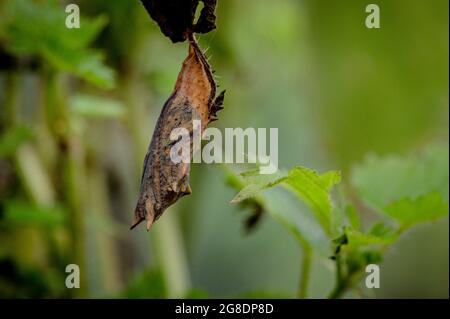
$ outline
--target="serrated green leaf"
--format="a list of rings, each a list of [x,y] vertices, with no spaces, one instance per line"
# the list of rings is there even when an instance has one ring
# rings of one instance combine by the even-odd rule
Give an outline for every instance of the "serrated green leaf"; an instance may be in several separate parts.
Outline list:
[[[416,224],[433,221],[448,215],[449,211],[448,203],[442,198],[441,193],[433,192],[428,194],[420,196],[414,199],[407,198],[396,201],[387,206],[384,210],[388,215],[399,223],[402,228],[406,228]]]
[[[257,195],[262,191],[271,187],[281,184],[286,188],[290,190],[309,206],[327,232],[331,234],[332,230],[331,223],[332,206],[329,192],[334,184],[340,183],[340,173],[336,171],[327,172],[321,175],[314,171],[304,167],[295,167],[289,171],[286,176],[281,172],[271,175],[263,175],[255,171],[248,172],[242,175],[246,177],[245,186],[233,199],[230,203],[237,203],[241,201]]]
[[[285,179],[287,174],[280,171],[274,174],[260,174],[258,168],[257,170],[253,170],[242,173],[239,175],[242,177],[241,188],[239,192],[231,201],[232,204],[236,204],[240,202],[255,196],[264,190],[277,185],[284,179]]]
[[[366,203],[380,210],[391,203],[406,198],[413,198],[433,192],[439,192],[448,202],[449,159],[448,146],[439,145],[435,145],[423,151],[422,153],[408,156],[388,156],[384,157],[370,156],[361,164],[354,167],[351,176],[352,183],[356,188],[358,192]]]
[[[413,225],[437,219],[448,214],[448,195],[449,161],[448,146],[440,145],[433,145],[418,154],[407,156],[389,156],[382,158],[371,156],[363,164],[354,168],[352,175],[352,182],[365,202],[379,212],[388,216],[395,220],[403,230]]]
[[[397,236],[393,233],[387,233],[381,236],[377,236],[372,234],[365,234],[361,232],[347,228],[346,233],[348,240],[347,246],[352,249],[357,247],[370,246],[385,246],[390,244],[394,242]]]
[[[240,183],[235,181],[237,188],[242,190],[234,197],[231,203],[238,203],[251,198],[259,200],[272,217],[284,226],[300,241],[305,241],[323,254],[329,254],[330,250],[329,243],[326,235],[331,236],[331,218],[332,204],[328,193],[333,185],[339,182],[341,175],[337,172],[330,172],[320,175],[316,172],[303,167],[297,167],[286,173],[281,171],[276,174],[270,175],[260,175],[258,171],[247,172],[241,175]],[[305,203],[309,207],[313,214],[308,213],[304,206],[295,201],[286,194],[274,191],[261,192],[277,185],[281,185],[288,189]]]
[[[311,209],[320,223],[329,235],[331,235],[333,231],[331,226],[332,220],[332,205],[329,193],[333,185],[340,183],[340,173],[336,171],[327,172],[321,175],[314,171],[303,167],[296,167],[290,171],[287,178],[283,180],[283,184],[288,186],[287,188],[291,190],[301,198]]]
[[[90,95],[84,95],[80,94],[73,97],[70,102],[70,108],[73,113],[87,117],[92,118],[122,118],[125,113],[125,108],[123,104],[116,100]]]
[[[265,211],[269,213],[271,217],[283,226],[301,243],[305,242],[315,249],[317,254],[323,256],[329,256],[330,250],[328,239],[322,228],[312,215],[306,211],[305,207],[301,206],[297,200],[289,193],[285,192],[280,189],[271,189],[265,192],[260,192],[249,194],[249,198],[245,193],[240,198],[237,194],[233,203],[241,203],[250,199],[263,207]],[[262,185],[267,185],[271,179],[275,180],[280,177],[271,176],[265,176],[261,177],[249,172],[237,175],[233,172],[229,172],[226,179],[228,184],[236,190],[242,190],[246,188],[246,183],[254,182],[259,179],[260,182],[265,181]]]
[[[332,207],[329,191],[331,190],[332,186],[340,182],[340,173],[336,171],[327,172],[321,175],[314,171],[304,167],[295,167],[289,171],[286,176],[281,172],[271,175],[262,175],[255,171],[248,172],[243,175],[247,178],[245,182],[246,186],[234,197],[231,203],[236,203],[256,195],[266,189],[277,185],[281,183],[284,187],[290,190],[298,196],[303,201],[308,205],[328,234],[332,233],[331,221]]]

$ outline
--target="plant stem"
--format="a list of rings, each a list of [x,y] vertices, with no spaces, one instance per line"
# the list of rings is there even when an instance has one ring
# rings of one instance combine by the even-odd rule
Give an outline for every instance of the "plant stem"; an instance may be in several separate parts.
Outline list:
[[[308,243],[301,241],[301,246],[303,251],[301,272],[300,276],[300,280],[298,294],[298,298],[304,299],[307,298],[308,293],[309,281],[309,280],[311,276],[311,269],[313,252],[311,247],[310,247]]]
[[[340,298],[347,289],[347,281],[344,277],[343,274],[341,256],[337,254],[336,259],[336,284],[334,288],[327,298],[332,299],[336,299]]]
[[[69,230],[72,242],[73,260],[80,268],[82,273],[87,273],[85,250],[85,232],[84,217],[86,209],[86,194],[84,189],[86,184],[85,148],[80,137],[75,134],[71,129],[67,113],[67,101],[66,88],[61,74],[56,71],[51,69],[44,70],[43,79],[45,83],[45,111],[47,123],[54,138],[58,145],[64,145],[64,149],[61,153],[61,158],[63,174],[64,196],[66,196],[71,213]],[[80,288],[73,291],[75,297],[85,297],[86,292],[89,291],[88,286],[89,281],[83,274],[80,278]]]
[[[343,295],[347,288],[345,284],[341,283],[338,283],[329,295],[328,298],[329,299],[338,299]]]
[[[19,110],[18,112],[19,96],[20,95],[19,88],[19,79],[20,81],[19,75],[15,72],[8,72],[6,78],[5,91],[6,95],[5,93],[4,113],[0,115],[5,118],[1,120],[5,123],[11,125],[16,124],[18,120],[18,116]]]
[[[153,246],[155,250],[156,256],[160,266],[167,285],[167,290],[168,298],[180,298],[184,297],[190,285],[190,281],[186,255],[181,232],[179,226],[178,219],[175,211],[172,209],[163,217],[165,218],[158,222],[158,226],[152,229],[153,234]]]
[[[69,206],[71,210],[70,227],[69,231],[71,235],[73,255],[75,262],[80,268],[86,274],[85,243],[84,210],[85,209],[83,199],[84,199],[83,188],[86,184],[85,171],[82,162],[83,155],[81,150],[76,146],[78,142],[74,139],[69,140],[69,154],[66,154],[64,159],[65,163],[65,189],[66,189]],[[81,279],[80,289],[76,289],[74,292],[77,298],[84,296],[85,292],[88,291],[86,276],[81,276],[80,281]]]
[[[109,214],[111,210],[108,199],[107,176],[93,153],[92,153],[90,163],[86,168],[87,182],[87,201],[90,211],[91,221],[95,218],[95,222],[91,222],[86,228],[87,237],[86,254],[90,257],[87,265],[90,269],[89,278],[90,285],[89,286],[91,294],[95,296],[109,296],[122,289],[117,251],[115,244],[114,238],[112,234],[98,229],[98,225],[113,223],[113,219]]]

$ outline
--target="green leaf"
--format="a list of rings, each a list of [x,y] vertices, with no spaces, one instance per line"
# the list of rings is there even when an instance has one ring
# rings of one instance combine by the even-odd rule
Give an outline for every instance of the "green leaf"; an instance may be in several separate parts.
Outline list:
[[[395,233],[386,233],[380,236],[377,236],[373,234],[365,234],[361,232],[351,229],[347,229],[346,234],[348,241],[347,247],[353,249],[357,247],[378,246],[385,246],[393,243],[397,237]]]
[[[91,50],[77,51],[67,50],[61,47],[52,49],[46,48],[42,48],[42,54],[45,59],[56,68],[62,71],[69,72],[101,88],[110,89],[114,87],[115,79],[114,71],[103,63],[104,58],[102,54],[96,51]]]
[[[258,192],[247,195],[245,189],[258,181],[260,186],[273,184],[273,180],[280,178],[283,174],[260,176],[249,171],[238,176],[233,172],[228,172],[227,177],[227,184],[237,190],[242,190],[232,201],[232,203],[243,203],[250,201],[257,205],[263,207],[265,212],[269,213],[271,217],[283,226],[302,244],[306,242],[315,249],[317,253],[323,256],[329,256],[330,250],[328,239],[320,225],[311,214],[307,211],[306,207],[301,206],[296,198],[289,193],[275,189],[271,189],[262,193]]]
[[[353,168],[351,177],[351,181],[365,202],[378,210],[383,210],[386,205],[405,198],[413,198],[433,192],[439,192],[448,202],[449,159],[448,146],[440,145],[433,145],[420,153],[408,156],[388,156],[384,157],[370,156],[361,164]]]
[[[196,288],[192,288],[194,289],[191,289],[185,294],[184,299],[206,299],[210,298],[210,296],[208,292],[204,290]]]
[[[258,200],[263,207],[270,213],[273,218],[283,225],[301,242],[306,242],[324,254],[329,254],[329,244],[327,238],[333,233],[332,228],[332,206],[329,194],[331,187],[340,181],[340,176],[339,172],[330,172],[320,175],[315,171],[302,167],[295,167],[287,173],[281,171],[272,175],[262,175],[257,171],[247,172],[241,175],[240,183],[236,183],[241,190],[233,199],[230,203],[238,203],[251,198]],[[290,197],[283,193],[274,191],[261,192],[277,185],[280,185],[288,189],[305,203],[313,213],[312,215],[297,201],[294,202]]]
[[[296,194],[309,206],[322,226],[323,226],[327,233],[331,235],[333,231],[331,226],[332,220],[332,205],[329,193],[332,187],[340,182],[341,177],[339,172],[335,171],[327,172],[321,175],[314,171],[303,167],[296,167],[289,172],[288,177],[284,182],[288,189],[292,190]]]
[[[407,198],[396,201],[388,205],[384,210],[388,215],[399,223],[402,228],[406,228],[413,225],[436,220],[448,215],[449,211],[448,203],[443,199],[440,193],[434,192],[420,196],[414,199]]]
[[[72,98],[70,102],[70,108],[73,113],[87,117],[92,118],[122,118],[125,113],[125,108],[122,103],[121,103],[116,100],[90,95],[83,95],[79,94]]]
[[[24,226],[34,226],[53,227],[62,225],[65,221],[66,213],[62,208],[56,206],[50,207],[39,206],[26,202],[18,200],[12,200],[5,203],[5,211],[2,219],[9,224]]]
[[[254,196],[266,189],[277,185],[281,183],[286,188],[290,190],[309,206],[323,227],[325,228],[326,232],[331,234],[331,222],[332,206],[329,192],[334,184],[340,183],[340,173],[336,171],[331,171],[320,175],[314,171],[304,167],[295,167],[289,171],[286,176],[281,172],[271,175],[262,175],[255,171],[248,172],[243,174],[246,178],[245,186],[233,199],[230,203],[236,203]]]
[[[277,185],[286,178],[286,173],[282,171],[278,171],[277,173],[273,174],[259,174],[259,169],[249,171],[239,174],[242,178],[242,183],[235,179],[235,181],[240,187],[240,191],[231,201],[232,204],[236,204],[240,202],[255,196],[264,190]]]
[[[103,55],[97,51],[87,48],[107,23],[106,17],[100,16],[95,18],[81,17],[82,28],[68,29],[65,25],[66,14],[63,7],[57,1],[47,1],[41,2],[16,0],[7,2],[4,9],[7,17],[0,27],[0,40],[6,44],[6,49],[11,53],[22,56],[36,55],[44,59],[57,70],[69,72],[93,84],[103,88],[112,88],[114,84],[114,72],[103,63]]]
[[[30,128],[25,126],[16,126],[11,128],[10,128],[0,136],[0,156],[7,156],[13,154],[16,150],[19,147],[25,142],[32,138],[32,132]]]
[[[126,298],[131,298],[135,299],[140,298],[167,298],[167,289],[162,273],[159,269],[149,269],[144,272],[137,277],[132,280],[128,286],[124,290],[121,294],[121,297]]]
[[[354,168],[352,175],[352,182],[365,202],[380,213],[387,215],[396,221],[403,230],[413,225],[435,220],[448,214],[448,196],[449,162],[448,145],[432,145],[420,153],[407,156],[389,156],[382,158],[372,156],[367,159],[365,163]]]
[[[384,222],[377,222],[371,226],[367,233],[370,235],[380,237],[386,236],[390,236],[396,233],[396,231],[392,226],[387,224]]]
[[[265,209],[274,219],[288,230],[301,244],[306,243],[314,249],[315,253],[324,257],[328,257],[331,252],[329,237],[313,214],[308,209],[308,207],[301,202],[289,192],[284,191],[283,189],[276,188],[274,189],[269,189],[261,195]]]

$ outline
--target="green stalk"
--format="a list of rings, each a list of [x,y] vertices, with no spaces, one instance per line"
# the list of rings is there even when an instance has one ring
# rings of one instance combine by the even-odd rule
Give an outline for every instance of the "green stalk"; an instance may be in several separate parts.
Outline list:
[[[341,297],[345,292],[348,289],[347,284],[348,280],[344,277],[343,273],[341,256],[337,255],[335,260],[336,264],[336,284],[334,288],[327,298],[332,299],[337,299]]]
[[[56,194],[49,170],[44,164],[43,160],[39,153],[36,149],[36,145],[28,142],[18,148],[14,156],[16,169],[26,194],[30,201],[40,206],[48,207],[55,205]],[[19,235],[24,242],[28,242],[28,244],[21,246],[28,250],[23,253],[29,256],[36,256],[36,252],[40,251],[44,252],[44,257],[40,254],[44,265],[50,260],[60,266],[60,255],[54,233],[39,229],[29,229],[27,230],[20,230]],[[18,72],[9,72],[6,79],[5,123],[12,126],[20,123],[20,82],[21,74]],[[41,108],[44,103],[41,99]]]
[[[307,298],[308,294],[309,283],[311,275],[311,270],[313,253],[312,249],[308,243],[304,241],[300,241],[303,252],[302,260],[302,264],[300,276],[300,280],[298,294],[298,298],[304,299]]]
[[[81,273],[80,284],[80,289],[75,289],[75,296],[80,297],[85,296],[85,292],[88,291],[88,282],[85,275],[87,272],[85,257],[85,229],[83,219],[84,211],[85,209],[83,199],[85,198],[85,194],[83,194],[84,185],[86,185],[85,170],[82,159],[83,159],[83,152],[76,146],[82,141],[78,141],[74,138],[70,138],[68,141],[69,153],[65,155],[64,162],[65,186],[66,194],[71,212],[69,230],[72,240],[73,262],[77,264],[80,268]]]
[[[178,219],[176,214],[177,212],[172,209],[164,213],[164,218],[158,221],[158,224],[153,226],[151,232],[152,232],[153,246],[155,250],[156,256],[160,266],[167,285],[168,298],[180,298],[184,297],[190,285],[187,261],[181,233],[179,228]]]
[[[86,184],[85,151],[81,138],[71,131],[70,124],[68,120],[67,107],[66,103],[67,99],[63,79],[59,73],[50,69],[46,69],[43,76],[45,83],[45,98],[46,102],[45,106],[47,124],[57,144],[63,146],[61,158],[63,174],[63,187],[70,211],[69,231],[72,243],[72,253],[73,259],[71,262],[77,264],[80,268],[80,288],[73,291],[75,297],[84,297],[88,289],[87,271],[85,259],[85,233],[84,220],[83,216],[86,209],[86,195],[83,191]]]
[[[20,76],[15,72],[8,72],[6,77],[5,92],[5,102],[3,107],[4,114],[2,111],[4,118],[4,123],[11,125],[17,123],[18,119],[19,112],[18,108],[19,100],[19,82]]]
[[[91,256],[90,260],[90,292],[97,296],[113,295],[122,289],[121,284],[120,271],[118,262],[119,258],[114,242],[115,239],[111,233],[106,231],[105,226],[112,226],[112,219],[109,213],[111,210],[108,199],[107,178],[105,173],[94,159],[93,164],[88,166],[87,173],[87,200],[90,212],[90,221],[87,231],[90,234],[87,236],[88,243],[87,252]]]

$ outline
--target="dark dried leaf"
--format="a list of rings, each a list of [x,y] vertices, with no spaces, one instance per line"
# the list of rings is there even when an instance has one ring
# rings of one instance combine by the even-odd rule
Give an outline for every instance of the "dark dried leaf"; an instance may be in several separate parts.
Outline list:
[[[207,33],[216,28],[215,22],[216,18],[215,13],[215,8],[217,4],[217,0],[145,0],[141,0],[145,8],[153,20],[156,21],[160,28],[162,33],[168,37],[174,42],[183,42],[188,38],[188,34],[192,32],[203,33]],[[199,2],[202,1],[204,5],[199,18],[197,24],[194,24],[195,15]]]

